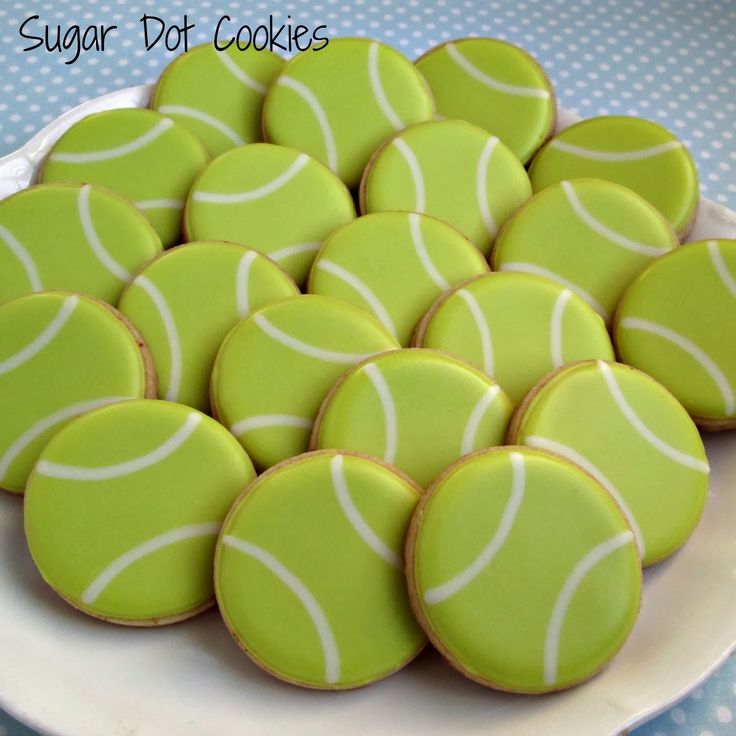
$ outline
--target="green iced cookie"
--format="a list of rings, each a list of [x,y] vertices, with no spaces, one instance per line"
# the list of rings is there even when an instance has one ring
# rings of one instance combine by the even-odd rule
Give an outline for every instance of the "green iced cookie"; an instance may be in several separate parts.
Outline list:
[[[423,497],[412,519],[407,542],[407,568],[412,605],[421,625],[443,656],[470,679],[489,687],[516,692],[539,693],[567,688],[592,676],[613,657],[626,639],[637,617],[641,593],[641,569],[633,534],[611,496],[588,474],[560,457],[529,448],[507,447],[482,452],[455,463]]]
[[[413,211],[432,215],[452,225],[472,241],[481,252],[487,255],[500,227],[531,195],[531,188],[525,168],[509,149],[496,138],[477,126],[459,120],[444,120],[415,125],[396,136],[379,149],[367,167],[361,183],[360,200],[362,213],[396,210]]]
[[[355,218],[355,211],[351,195],[342,182],[324,166],[307,155],[292,149],[269,144],[253,144],[228,151],[210,164],[194,184],[185,208],[184,225],[188,240],[223,240],[241,243],[265,253],[281,266],[300,284],[304,282],[316,253],[329,233]]]
[[[605,116],[584,120],[566,129],[545,145],[535,158],[528,172],[535,192],[565,180],[588,177],[607,180],[631,188],[651,203],[669,220],[680,237],[686,236],[692,225],[699,196],[698,174],[691,156],[685,146],[672,133],[652,121],[626,116]]]
[[[111,110],[92,114],[75,123],[52,147],[41,171],[41,182],[77,182],[103,185],[132,201],[149,219],[167,248],[180,239],[181,210],[193,181],[209,160],[206,149],[186,127],[154,111],[136,108]]]
[[[500,383],[514,403],[520,401],[526,392],[545,374],[569,362],[596,358],[613,361],[613,349],[603,320],[581,298],[551,280],[528,274],[507,272],[482,276],[440,297],[418,325],[415,341],[416,346],[447,351],[463,358]]]
[[[736,240],[713,240],[683,246],[653,263],[636,279],[623,296],[614,321],[614,337],[621,360],[652,375],[675,395],[699,425],[706,429],[717,430],[736,426],[736,323]]]
[[[121,298],[119,308],[141,332],[151,352],[159,380],[159,394],[161,398],[182,403],[204,411],[209,411],[209,380],[215,356],[226,335],[237,322],[259,307],[299,293],[291,279],[274,263],[258,252],[233,243],[213,242],[195,242],[172,249],[151,263],[136,276]]]
[[[24,504],[25,531],[32,556],[46,582],[72,605],[93,616],[130,625],[160,625],[190,617],[211,605],[214,594],[212,568],[217,533],[232,503],[256,474],[246,454],[228,431],[209,417],[178,404],[158,401],[130,401],[99,409],[69,423],[45,446],[31,476]]]
[[[262,140],[261,121],[263,102],[268,86],[284,65],[283,59],[271,51],[250,49],[241,52],[234,44],[225,51],[218,51],[212,43],[206,43],[174,58],[161,75],[152,95],[151,108],[181,123],[200,139],[214,157],[233,147]]]
[[[407,479],[381,463],[353,454],[330,451],[303,455],[270,470],[252,483],[230,512],[224,524],[215,559],[215,582],[219,607],[234,638],[258,665],[278,678],[307,687],[337,690],[365,686],[403,667],[427,642],[411,613],[402,566],[403,542],[420,491]]]
[[[328,237],[313,264],[308,284],[308,292],[342,299],[364,309],[375,316],[404,346],[408,345],[417,322],[440,294],[458,283],[487,272],[488,266],[479,251],[457,231],[440,220],[416,213],[386,212],[360,217]]]
[[[389,352],[369,359],[344,376],[324,402],[312,438],[313,448],[344,448],[377,456],[407,473],[424,488],[446,467],[461,456],[477,449],[502,444],[511,411],[511,403],[497,384],[474,368],[448,355],[434,351],[412,349]]]
[[[288,62],[269,90],[265,101],[263,121],[265,135],[269,141],[304,151],[330,167],[350,187],[357,186],[364,168],[373,152],[386,138],[409,125],[431,119],[434,112],[434,103],[425,81],[410,62],[400,52],[379,42],[362,38],[336,38],[318,52],[304,51]]]
[[[445,118],[465,120],[480,126],[501,139],[522,162],[526,162],[553,132],[556,119],[556,105],[553,88],[544,71],[531,56],[518,46],[494,38],[467,38],[441,44],[431,49],[414,62],[429,84],[436,102],[438,114]]]
[[[0,487],[13,492],[22,493],[29,473],[41,450],[50,437],[72,418],[106,404],[155,394],[155,378],[139,340],[113,309],[90,298],[62,292],[49,292],[25,296],[0,306],[0,465]]]

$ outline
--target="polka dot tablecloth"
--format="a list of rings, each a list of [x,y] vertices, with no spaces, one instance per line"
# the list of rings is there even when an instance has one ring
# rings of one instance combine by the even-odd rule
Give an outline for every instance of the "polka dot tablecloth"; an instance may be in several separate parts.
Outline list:
[[[413,58],[443,40],[470,35],[492,35],[524,46],[542,63],[556,87],[560,103],[585,117],[601,114],[629,114],[652,118],[674,131],[692,149],[701,174],[701,191],[707,196],[736,210],[736,0],[300,0],[267,2],[152,0],[55,0],[46,2],[0,1],[0,156],[11,152],[59,114],[82,101],[122,87],[154,81],[171,55],[162,45],[145,52],[140,19],[144,12],[181,25],[184,12],[196,26],[190,33],[190,45],[211,41],[215,23],[223,13],[232,16],[233,25],[268,23],[269,14],[278,26],[290,15],[295,23],[326,25],[328,35],[368,35],[394,45]],[[681,703],[635,731],[636,736],[733,736],[736,732],[736,660],[731,657],[717,673]],[[104,52],[85,51],[74,64],[65,64],[72,51],[47,53],[39,49],[21,52],[27,43],[17,33],[21,22],[35,13],[41,17],[27,28],[35,36],[44,23],[66,29],[71,23],[116,25]],[[28,735],[34,733],[0,711],[0,736]]]

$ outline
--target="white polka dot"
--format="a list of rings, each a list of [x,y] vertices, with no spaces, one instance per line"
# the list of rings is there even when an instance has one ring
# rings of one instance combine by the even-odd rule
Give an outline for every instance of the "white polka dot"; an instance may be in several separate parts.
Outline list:
[[[721,705],[716,708],[716,716],[719,723],[730,723],[732,720],[732,713],[729,707]]]

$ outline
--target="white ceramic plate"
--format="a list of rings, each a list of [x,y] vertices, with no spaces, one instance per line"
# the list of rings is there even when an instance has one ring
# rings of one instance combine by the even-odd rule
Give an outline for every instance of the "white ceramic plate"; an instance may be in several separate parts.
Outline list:
[[[686,546],[668,561],[646,571],[642,612],[631,636],[613,663],[588,683],[563,693],[538,697],[497,694],[465,680],[429,650],[402,672],[366,689],[344,693],[319,693],[285,685],[260,672],[239,650],[214,610],[186,623],[158,629],[138,630],[104,624],[76,612],[44,585],[29,556],[22,530],[22,499],[5,493],[0,501],[0,706],[42,732],[62,736],[202,736],[336,735],[513,736],[611,736],[642,722],[685,694],[715,668],[736,645],[736,432],[706,437],[712,472],[711,494],[702,521]],[[138,86],[103,96],[71,110],[38,134],[18,152],[0,160],[0,198],[28,185],[51,144],[76,120],[96,110],[146,105],[151,88]],[[691,238],[736,237],[736,214],[706,200],[701,204]],[[560,128],[575,120],[561,110]]]

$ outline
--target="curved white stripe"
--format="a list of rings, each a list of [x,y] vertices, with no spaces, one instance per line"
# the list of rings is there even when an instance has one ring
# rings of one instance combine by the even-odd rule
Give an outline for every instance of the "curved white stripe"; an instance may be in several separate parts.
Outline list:
[[[736,401],[733,390],[727,378],[718,366],[702,349],[689,339],[662,325],[639,318],[627,317],[619,323],[620,328],[636,329],[654,334],[673,343],[689,354],[694,360],[698,362],[711,377],[716,384],[723,398],[726,414],[730,416],[736,412]]]
[[[552,313],[550,334],[551,346],[551,355],[553,367],[557,368],[561,367],[564,363],[562,337],[562,322],[566,305],[572,295],[571,291],[567,289],[563,289],[560,293],[555,302]]]
[[[323,610],[313,595],[297,576],[290,571],[272,555],[254,544],[230,535],[225,535],[222,540],[223,544],[235,549],[259,561],[295,594],[304,607],[316,630],[322,646],[325,663],[325,680],[331,684],[338,681],[340,674],[340,660],[336,642],[329,623]]]
[[[321,248],[321,243],[316,241],[294,244],[281,248],[269,254],[270,259],[278,263],[294,255],[311,252],[316,252]]]
[[[111,257],[104,247],[94,226],[92,219],[89,200],[91,187],[85,184],[79,191],[78,202],[78,212],[83,231],[88,244],[93,253],[106,269],[122,281],[126,282],[130,279],[131,275],[127,270]]]
[[[266,415],[256,415],[232,424],[230,430],[233,435],[238,436],[247,432],[257,429],[273,427],[291,427],[308,430],[311,430],[313,423],[310,419],[296,415],[282,414],[270,414]]]
[[[449,56],[465,71],[471,76],[483,84],[495,90],[509,94],[518,96],[548,99],[550,95],[547,90],[531,87],[508,84],[494,78],[479,69],[462,54],[453,43],[448,43],[445,47]]]
[[[415,212],[423,213],[426,206],[426,195],[423,177],[420,166],[415,154],[405,141],[402,138],[398,137],[393,140],[393,144],[399,151],[408,165],[415,189]]]
[[[236,303],[239,316],[242,318],[248,315],[250,311],[249,292],[249,282],[250,272],[252,264],[257,257],[257,253],[251,250],[247,250],[239,261],[236,276]]]
[[[277,80],[277,84],[285,86],[293,90],[308,104],[316,118],[322,133],[325,145],[327,161],[329,168],[336,172],[338,165],[337,150],[335,140],[326,114],[322,106],[316,96],[309,88],[299,81],[281,75]]]
[[[192,107],[181,105],[165,105],[158,108],[158,112],[164,114],[179,115],[191,118],[208,125],[215,129],[222,134],[237,146],[245,145],[246,141],[242,137],[226,124],[217,118],[202,111]]]
[[[162,135],[174,124],[171,119],[163,118],[154,127],[138,137],[122,145],[108,149],[99,151],[70,153],[56,152],[49,155],[49,160],[75,164],[84,163],[91,163],[120,157],[134,152],[144,147]]]
[[[572,208],[579,218],[593,231],[610,242],[631,251],[650,257],[655,258],[667,253],[670,249],[666,247],[648,245],[631,239],[608,227],[593,216],[584,206],[577,195],[572,184],[568,181],[562,181],[561,186]]]
[[[624,162],[638,160],[652,157],[682,147],[682,143],[675,140],[636,151],[616,152],[599,151],[567,143],[558,139],[555,139],[550,142],[550,146],[567,153],[573,154],[591,160],[610,162]]]
[[[184,206],[184,201],[170,198],[161,198],[159,199],[143,200],[135,201],[134,204],[139,210],[162,209],[176,209],[181,210]]]
[[[495,237],[497,233],[497,227],[490,209],[487,190],[488,174],[488,168],[491,156],[500,139],[491,136],[485,145],[481,153],[478,164],[476,174],[476,194],[478,206],[486,229],[491,236]]]
[[[266,95],[267,87],[252,78],[229,57],[227,53],[219,51],[216,55],[234,76],[254,91],[261,95]]]
[[[351,498],[344,474],[343,461],[343,455],[335,455],[330,462],[331,472],[334,491],[343,512],[349,522],[361,539],[380,557],[393,567],[401,569],[401,557],[386,545],[374,532],[360,513]]]
[[[558,659],[559,643],[562,627],[572,600],[575,593],[585,577],[597,564],[631,540],[632,536],[631,531],[626,531],[598,545],[588,552],[578,563],[566,579],[555,602],[548,626],[545,642],[544,665],[544,677],[546,685],[554,685],[557,680],[558,672]]]
[[[396,337],[396,329],[390,316],[384,306],[375,294],[362,280],[340,265],[326,259],[318,261],[317,268],[330,273],[347,284],[360,294],[370,307],[378,319],[391,334]]]
[[[490,328],[476,299],[467,289],[462,288],[457,291],[457,295],[465,301],[469,308],[472,317],[475,323],[480,337],[483,360],[483,369],[486,374],[492,377],[495,369],[494,364],[494,358]]]
[[[707,245],[710,257],[718,275],[726,287],[735,298],[736,296],[736,281],[729,271],[723,258],[722,254],[716,241],[709,241]]]
[[[0,362],[0,375],[10,372],[34,357],[50,343],[68,321],[78,302],[78,297],[74,295],[64,299],[56,315],[43,331],[27,345],[19,351]]]
[[[495,532],[486,546],[473,561],[461,572],[443,584],[429,589],[424,594],[424,601],[429,604],[438,604],[452,597],[474,580],[491,562],[505,542],[512,528],[523,498],[525,490],[526,472],[523,456],[517,452],[511,452],[510,457],[512,468],[512,481],[510,493],[498,526]]]
[[[421,232],[421,225],[420,216],[417,212],[408,214],[410,232],[414,248],[417,255],[429,277],[435,285],[443,291],[449,290],[450,285],[436,268],[429,255]]]
[[[139,560],[158,550],[179,542],[198,537],[218,535],[220,528],[220,523],[202,523],[189,525],[174,529],[156,536],[137,546],[117,558],[102,571],[85,590],[82,596],[82,601],[87,604],[92,604],[112,581],[127,568]]]
[[[365,371],[377,392],[384,413],[385,429],[385,449],[383,459],[389,463],[393,463],[396,457],[398,442],[398,428],[395,404],[389,387],[382,373],[374,363],[365,365]]]
[[[495,398],[500,392],[500,386],[496,385],[489,388],[483,395],[472,410],[464,431],[461,444],[461,455],[467,454],[473,451],[475,444],[476,435],[481,421],[485,413],[492,403]]]
[[[381,83],[378,65],[378,58],[379,46],[377,42],[372,42],[369,47],[368,58],[368,65],[371,88],[378,104],[384,114],[396,131],[405,127],[403,123],[391,106],[387,98]]]
[[[202,418],[201,414],[192,412],[187,417],[183,425],[157,448],[148,453],[124,462],[107,466],[89,467],[67,465],[43,460],[39,461],[35,469],[40,474],[51,477],[81,481],[98,481],[121,477],[135,473],[161,462],[177,451],[192,434]]]
[[[33,292],[43,291],[43,286],[37,268],[30,254],[18,239],[5,227],[0,224],[0,237],[4,240],[11,251],[18,259],[21,263],[26,273],[30,285]]]

